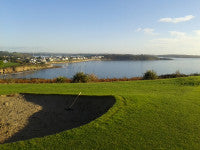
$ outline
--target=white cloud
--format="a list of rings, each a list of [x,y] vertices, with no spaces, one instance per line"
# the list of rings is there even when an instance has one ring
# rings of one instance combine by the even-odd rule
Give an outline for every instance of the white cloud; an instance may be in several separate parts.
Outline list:
[[[196,17],[192,15],[188,15],[184,17],[174,18],[162,18],[158,21],[160,22],[173,23],[177,23],[189,21],[193,19],[194,18]]]
[[[149,34],[154,34],[154,29],[150,28],[144,28],[143,31],[144,33]]]
[[[150,41],[149,46],[150,47],[159,50],[165,51],[168,53],[192,53],[196,54],[199,53],[200,49],[200,30],[198,30],[194,31],[194,34],[189,35],[183,32],[173,31],[168,32],[170,33],[171,37],[167,38],[161,38],[155,39]]]
[[[172,35],[170,36],[174,36],[178,38],[182,38],[186,37],[186,33],[182,32],[174,31],[170,31],[168,32]]]
[[[142,31],[142,28],[138,28],[137,30],[136,28],[136,32],[138,32]]]
[[[138,28],[137,30],[136,28],[136,32],[142,32],[146,34],[153,35],[157,35],[159,34],[154,32],[156,31],[152,28]]]
[[[195,30],[194,32],[198,35],[200,35],[200,30]]]

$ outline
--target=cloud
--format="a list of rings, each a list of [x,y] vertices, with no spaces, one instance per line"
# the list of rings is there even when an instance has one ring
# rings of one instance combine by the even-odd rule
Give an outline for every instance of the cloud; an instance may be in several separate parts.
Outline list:
[[[174,31],[170,31],[168,32],[172,35],[170,36],[174,36],[178,38],[182,38],[186,37],[186,33],[182,32]]]
[[[189,21],[193,19],[194,18],[196,17],[192,15],[188,15],[184,17],[174,18],[162,18],[158,21],[160,22],[173,23],[177,23]]]
[[[144,33],[149,34],[155,34],[154,31],[154,29],[150,28],[144,28],[143,31]]]
[[[165,51],[169,53],[171,52],[176,53],[191,53],[191,52],[195,54],[199,53],[200,49],[200,30],[196,30],[192,33],[194,34],[187,34],[183,32],[173,31],[168,32],[170,33],[171,37],[165,38],[160,38],[154,39],[150,41],[149,46],[150,47],[154,49]]]
[[[200,35],[200,30],[195,30],[195,32],[194,30],[195,34]]]
[[[142,31],[142,28],[138,28],[137,30],[136,28],[136,32],[138,32]]]
[[[153,35],[157,35],[159,34],[154,32],[156,31],[152,28],[138,28],[137,30],[136,28],[136,32],[142,32],[146,34]]]

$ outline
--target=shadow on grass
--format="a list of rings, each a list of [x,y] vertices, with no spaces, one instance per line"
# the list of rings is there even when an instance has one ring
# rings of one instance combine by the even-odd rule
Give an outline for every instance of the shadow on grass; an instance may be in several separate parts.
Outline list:
[[[26,140],[37,137],[41,137],[54,134],[80,126],[90,122],[95,119],[99,117],[105,113],[113,106],[115,102],[115,98],[111,96],[80,96],[74,105],[73,104],[72,110],[68,110],[64,109],[67,108],[72,104],[74,99],[77,95],[53,95],[33,94],[23,94],[26,101],[42,106],[42,110],[36,113],[29,117],[28,123],[24,128],[3,143],[17,142],[16,141]]]

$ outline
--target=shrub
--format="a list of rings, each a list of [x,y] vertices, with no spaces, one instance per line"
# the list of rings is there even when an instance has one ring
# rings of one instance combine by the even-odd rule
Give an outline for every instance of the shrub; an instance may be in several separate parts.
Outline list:
[[[143,76],[143,79],[146,80],[153,80],[158,78],[157,73],[156,72],[152,70],[148,70],[148,72],[147,70]]]
[[[64,83],[65,81],[65,77],[59,76],[61,77],[57,77],[56,79],[56,83]]]
[[[189,76],[188,75],[180,73],[180,71],[176,71],[175,73],[169,74],[160,75],[159,77],[160,79],[171,78],[185,77]]]
[[[98,78],[95,74],[91,74],[87,75],[88,77],[88,81],[91,82],[98,82],[99,79]]]
[[[83,73],[84,72],[80,72],[76,73],[73,77],[72,82],[75,83],[85,83],[89,81],[89,79],[88,75]]]
[[[178,70],[177,69],[175,73],[173,73],[177,76],[175,77],[180,77],[181,75],[180,71]]]
[[[193,73],[188,76],[200,76],[200,74],[198,73]]]

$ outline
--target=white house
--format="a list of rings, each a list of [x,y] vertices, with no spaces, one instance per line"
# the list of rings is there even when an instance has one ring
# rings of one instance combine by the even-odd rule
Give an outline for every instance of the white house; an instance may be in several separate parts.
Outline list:
[[[8,63],[8,61],[6,60],[4,60],[3,63]]]

